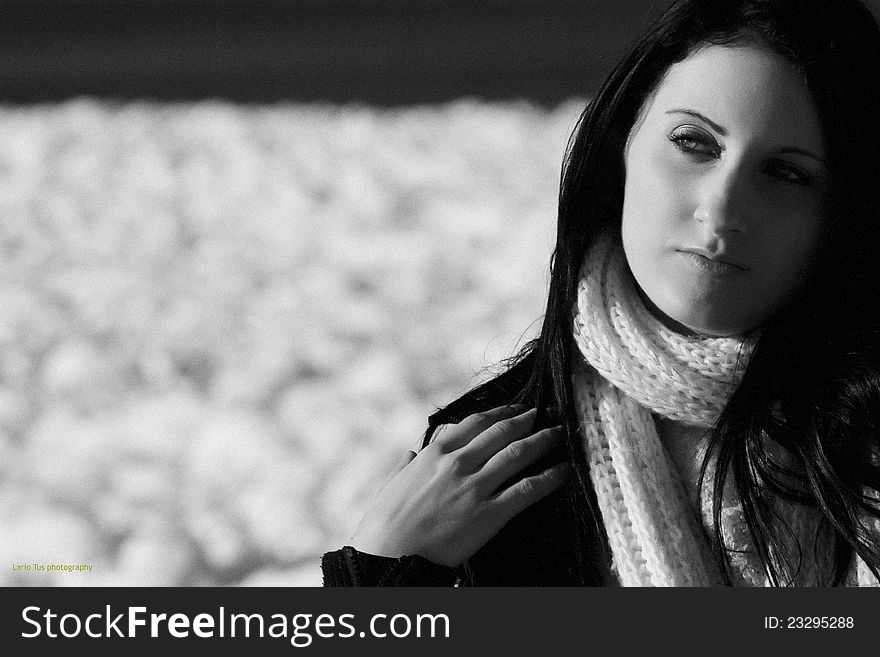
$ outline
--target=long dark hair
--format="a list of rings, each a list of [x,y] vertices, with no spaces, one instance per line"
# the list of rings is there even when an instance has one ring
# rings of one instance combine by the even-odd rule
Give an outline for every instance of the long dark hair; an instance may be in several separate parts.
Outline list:
[[[797,66],[815,103],[821,121],[831,179],[827,228],[819,256],[801,290],[761,328],[759,340],[739,385],[713,430],[708,457],[717,457],[715,520],[716,557],[730,583],[720,522],[720,499],[728,471],[734,479],[756,550],[775,586],[793,583],[801,560],[779,558],[787,529],[773,511],[773,496],[819,509],[834,538],[833,555],[814,555],[821,563],[831,556],[834,567],[822,584],[841,585],[856,554],[878,575],[880,546],[862,519],[880,517],[880,465],[874,455],[880,453],[880,180],[880,85],[880,31],[870,12],[856,0],[679,0],[672,5],[619,63],[581,115],[567,149],[562,169],[556,244],[552,259],[549,295],[541,333],[506,364],[505,371],[439,411],[430,419],[426,442],[437,426],[510,400],[538,407],[540,426],[563,423],[572,475],[568,488],[574,518],[584,539],[579,547],[581,583],[598,584],[608,563],[607,547],[574,414],[571,372],[577,353],[571,337],[579,267],[598,235],[621,222],[624,181],[623,154],[626,140],[640,110],[669,67],[703,45],[752,45],[769,48]],[[793,456],[798,467],[786,469],[769,455],[768,438]]]

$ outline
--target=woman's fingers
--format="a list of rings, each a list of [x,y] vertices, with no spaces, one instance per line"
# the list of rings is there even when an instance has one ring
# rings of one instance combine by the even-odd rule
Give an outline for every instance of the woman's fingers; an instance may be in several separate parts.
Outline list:
[[[537,415],[537,409],[533,408],[514,416],[500,419],[476,436],[465,448],[469,458],[480,466],[487,462],[502,449],[532,432]]]
[[[524,478],[501,491],[490,500],[489,504],[506,522],[539,500],[547,496],[563,484],[568,475],[569,467],[567,462],[563,462],[550,467],[535,475]]]
[[[400,471],[407,465],[416,457],[417,453],[412,450],[408,450],[402,457],[396,470],[395,469],[395,473]]]
[[[411,450],[407,450],[397,461],[380,485],[377,490],[381,491],[416,457],[417,453]]]
[[[407,554],[419,554],[437,563],[456,566],[480,549],[510,518],[560,485],[564,477],[563,469],[552,469],[520,480],[511,486],[504,485],[551,450],[556,442],[551,431],[542,431],[529,435],[534,429],[536,411],[523,412],[523,407],[504,407],[467,418],[457,425],[448,425],[429,446],[418,453],[407,452],[398,466],[399,470],[370,503],[351,540],[352,546],[372,554],[395,557]],[[500,494],[495,493],[504,484]]]
[[[442,431],[432,442],[446,452],[457,450],[470,442],[478,435],[498,422],[522,413],[525,407],[521,405],[509,405],[495,408],[484,412],[471,415],[454,425],[445,425]]]
[[[390,478],[392,478],[402,471],[417,455],[416,451],[409,450],[404,454],[402,455],[393,469],[391,473]]]
[[[481,484],[490,492],[494,492],[498,487],[553,450],[557,445],[561,436],[561,427],[557,426],[539,431],[531,435],[512,441],[492,456],[483,467],[480,473]]]

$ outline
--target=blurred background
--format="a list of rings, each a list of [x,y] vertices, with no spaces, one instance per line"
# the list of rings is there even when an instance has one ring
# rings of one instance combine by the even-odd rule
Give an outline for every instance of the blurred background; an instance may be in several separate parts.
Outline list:
[[[3,0],[0,32],[0,586],[183,585],[320,586],[320,554],[344,545],[369,498],[401,453],[419,443],[428,414],[482,380],[538,330],[545,298],[559,171],[567,139],[581,108],[630,42],[667,2],[622,0]],[[89,564],[92,572],[16,570],[15,566],[34,563]]]

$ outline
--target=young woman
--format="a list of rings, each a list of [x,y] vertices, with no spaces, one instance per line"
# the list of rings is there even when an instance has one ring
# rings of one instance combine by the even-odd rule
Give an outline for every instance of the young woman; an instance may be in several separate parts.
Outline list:
[[[380,491],[347,547],[323,556],[326,585],[877,585],[880,557],[880,181],[880,32],[870,13],[856,0],[679,0],[665,13],[613,72],[580,118],[564,163],[548,305],[540,336],[511,361],[506,371],[431,416],[422,450]]]

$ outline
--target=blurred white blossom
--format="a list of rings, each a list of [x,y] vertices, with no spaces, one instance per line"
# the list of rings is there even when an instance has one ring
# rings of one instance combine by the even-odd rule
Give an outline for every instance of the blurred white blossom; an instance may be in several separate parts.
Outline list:
[[[368,499],[403,451],[417,444],[429,413],[472,385],[537,331],[545,294],[560,166],[566,141],[582,103],[574,101],[549,111],[524,103],[491,104],[470,99],[439,106],[381,109],[359,106],[111,103],[83,99],[61,104],[0,108],[0,498],[0,585],[320,585],[319,556],[345,543]],[[38,562],[92,565],[92,572],[25,572],[12,565]]]

